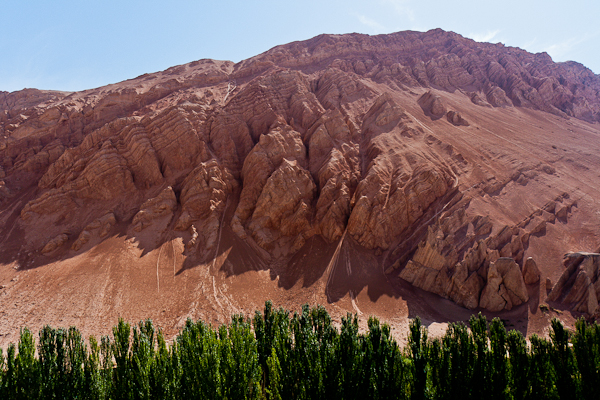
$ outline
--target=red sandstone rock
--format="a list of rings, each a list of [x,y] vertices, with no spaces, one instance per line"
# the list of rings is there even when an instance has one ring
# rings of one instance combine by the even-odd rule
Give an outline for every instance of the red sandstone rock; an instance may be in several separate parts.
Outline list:
[[[533,258],[529,257],[525,262],[523,268],[523,276],[525,284],[533,284],[539,282],[540,278],[540,272]]]

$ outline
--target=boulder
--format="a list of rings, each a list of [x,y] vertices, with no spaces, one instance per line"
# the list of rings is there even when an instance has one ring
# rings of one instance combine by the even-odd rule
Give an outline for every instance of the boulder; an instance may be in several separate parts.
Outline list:
[[[532,257],[528,257],[525,262],[523,266],[523,278],[525,283],[529,285],[539,282],[540,278],[540,272],[538,267],[536,263]]]
[[[68,238],[67,234],[63,233],[55,237],[49,241],[47,243],[42,249],[41,252],[43,254],[47,254],[52,252],[61,247],[67,242]]]
[[[418,99],[418,103],[421,107],[424,113],[429,116],[433,119],[438,119],[442,117],[446,114],[446,107],[443,102],[442,98],[438,95],[430,91],[429,91],[424,94]]]
[[[456,126],[469,126],[469,122],[465,119],[463,117],[460,112],[449,110],[446,115],[448,122],[449,122]]]

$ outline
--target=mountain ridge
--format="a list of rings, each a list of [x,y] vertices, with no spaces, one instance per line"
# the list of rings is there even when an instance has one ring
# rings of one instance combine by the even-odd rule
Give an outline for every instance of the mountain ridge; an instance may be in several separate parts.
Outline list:
[[[117,314],[145,318],[144,309],[175,332],[187,315],[223,322],[229,313],[260,307],[267,295],[290,309],[304,302],[326,302],[334,313],[368,312],[397,319],[397,328],[406,327],[406,318],[418,313],[434,322],[460,318],[475,308],[503,314],[529,332],[542,332],[547,317],[536,309],[559,277],[564,296],[556,295],[552,306],[592,315],[598,310],[590,288],[599,280],[594,268],[584,271],[591,284],[577,285],[563,277],[562,254],[598,249],[597,177],[594,171],[599,164],[600,77],[576,64],[554,64],[548,56],[465,39],[454,33],[435,30],[384,35],[325,35],[276,47],[240,63],[204,59],[80,93],[29,90],[0,95],[0,282],[8,299],[38,299],[50,312],[24,304],[0,318],[0,326],[12,327],[48,319],[55,325],[63,310],[95,315],[82,328],[99,328]]]

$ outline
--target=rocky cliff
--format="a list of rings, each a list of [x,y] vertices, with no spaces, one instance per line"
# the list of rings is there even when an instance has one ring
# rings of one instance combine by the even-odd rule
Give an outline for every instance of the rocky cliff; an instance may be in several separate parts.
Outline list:
[[[161,257],[173,263],[174,278],[197,267],[208,268],[213,287],[215,310],[238,309],[244,294],[226,293],[216,285],[215,276],[223,272],[221,286],[248,271],[266,270],[289,290],[302,275],[316,302],[325,292],[329,302],[358,296],[367,286],[371,303],[385,293],[398,301],[415,295],[405,291],[406,282],[470,309],[509,310],[529,301],[541,277],[556,280],[564,268],[559,261],[567,251],[594,251],[598,245],[598,174],[600,142],[600,77],[576,62],[554,63],[546,53],[534,54],[497,44],[478,43],[450,32],[436,30],[379,35],[328,35],[280,46],[237,64],[226,61],[202,60],[104,87],[73,93],[27,90],[0,94],[0,264],[8,268],[1,279],[9,279],[20,271],[35,271],[88,258],[115,239],[134,245],[142,252],[126,262],[141,266],[146,253],[157,254],[156,277],[159,290]],[[125,263],[127,250],[110,255],[113,263]],[[179,305],[178,314],[189,314],[189,301]],[[578,310],[591,311],[596,308],[579,302]],[[306,301],[300,293],[292,303]]]

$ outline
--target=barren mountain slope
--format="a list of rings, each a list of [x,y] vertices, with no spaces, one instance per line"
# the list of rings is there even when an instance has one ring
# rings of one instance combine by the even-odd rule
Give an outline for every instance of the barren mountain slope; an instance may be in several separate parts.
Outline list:
[[[0,345],[15,340],[20,326],[77,325],[87,334],[105,334],[120,316],[132,321],[150,317],[172,336],[189,316],[221,324],[233,313],[251,313],[269,299],[292,310],[307,302],[325,304],[337,319],[348,311],[377,315],[391,323],[400,339],[410,317],[420,315],[432,328],[441,322],[465,319],[475,310],[501,316],[526,333],[542,333],[552,314],[539,311],[553,283],[559,282],[550,303],[569,324],[576,315],[596,313],[600,291],[599,269],[595,256],[562,257],[566,252],[595,252],[599,247],[600,77],[577,63],[553,63],[546,54],[530,54],[519,49],[471,41],[453,33],[437,30],[424,33],[404,32],[388,35],[327,35],[285,45],[239,63],[203,60],[96,89],[73,93],[28,90],[0,94],[0,330]]]

